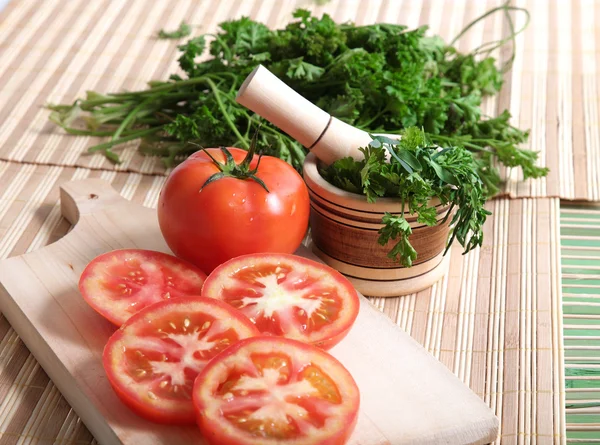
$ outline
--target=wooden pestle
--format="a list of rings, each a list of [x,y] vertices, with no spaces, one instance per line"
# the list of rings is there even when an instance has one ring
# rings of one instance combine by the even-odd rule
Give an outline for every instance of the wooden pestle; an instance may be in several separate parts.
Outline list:
[[[372,139],[367,132],[358,129],[337,119],[310,102],[287,85],[263,66],[259,65],[245,80],[238,92],[236,101],[267,120],[285,132],[311,151],[315,156],[328,165],[338,159],[350,156],[356,159],[362,159],[364,155],[357,149],[368,145]]]

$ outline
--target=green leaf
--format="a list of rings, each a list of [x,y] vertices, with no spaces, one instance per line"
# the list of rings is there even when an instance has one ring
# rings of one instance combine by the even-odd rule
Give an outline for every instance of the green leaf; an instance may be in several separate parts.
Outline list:
[[[273,72],[277,74],[283,71],[288,78],[298,80],[314,81],[321,77],[325,70],[322,68],[303,61],[303,57],[289,60],[275,64],[271,67]]]
[[[171,31],[166,31],[162,28],[158,33],[158,38],[163,39],[178,39],[189,36],[191,34],[192,30],[191,26],[186,23],[182,21],[179,26],[177,30]]]
[[[297,8],[293,13],[292,16],[295,18],[299,18],[303,20],[304,21],[308,20],[311,16],[311,12],[309,10],[301,8]]]
[[[446,183],[454,185],[459,185],[457,179],[447,170],[432,160],[430,163],[431,166],[434,170],[439,179],[440,179]]]
[[[183,71],[187,72],[191,78],[197,70],[196,59],[198,57],[203,53],[206,43],[204,35],[189,40],[186,44],[178,46],[182,53],[178,60],[180,66]]]
[[[371,143],[372,145],[373,143],[386,144],[391,146],[395,146],[399,143],[399,139],[393,139],[386,136],[378,135],[374,135],[370,134],[370,135],[373,140]],[[382,145],[377,145],[377,147],[381,146]]]
[[[379,230],[379,236],[378,240],[379,244],[385,246],[391,241],[397,241],[388,254],[389,258],[396,260],[402,265],[406,267],[411,267],[414,261],[417,257],[417,253],[409,242],[408,238],[411,234],[412,230],[409,224],[404,217],[391,214],[386,212],[382,220],[384,227]]]
[[[120,164],[121,162],[120,158],[119,157],[117,154],[110,150],[105,150],[103,153],[110,161],[116,164]]]
[[[422,166],[420,162],[411,152],[406,150],[401,149],[396,152],[396,153],[399,158],[406,163],[411,166],[413,170],[418,171],[422,170]]]

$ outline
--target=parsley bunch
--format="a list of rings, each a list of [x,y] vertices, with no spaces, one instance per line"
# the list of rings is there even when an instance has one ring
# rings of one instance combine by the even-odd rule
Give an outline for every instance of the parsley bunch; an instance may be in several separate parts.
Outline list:
[[[471,152],[460,146],[449,146],[443,149],[433,145],[424,132],[416,127],[410,127],[401,131],[401,139],[395,140],[375,135],[369,146],[360,149],[364,155],[364,160],[358,161],[350,157],[338,160],[331,165],[320,169],[321,175],[330,183],[349,192],[364,194],[369,202],[375,202],[378,197],[396,197],[409,214],[416,215],[418,222],[430,226],[438,225],[436,208],[432,204],[432,198],[438,198],[443,205],[450,204],[450,209],[446,218],[453,214],[451,222],[451,234],[446,251],[456,239],[464,248],[465,253],[481,245],[483,238],[482,226],[490,212],[484,208],[486,200],[484,186],[477,172],[478,165]],[[386,213],[381,221],[384,225],[379,232],[379,244],[386,246],[391,240],[396,241],[387,256],[410,268],[417,257],[417,253],[409,241],[412,230],[404,215],[404,209],[400,215]]]
[[[503,76],[489,52],[511,40],[522,30],[514,31],[510,11],[527,11],[507,4],[491,10],[465,28],[459,37],[478,21],[496,12],[504,13],[512,31],[511,35],[498,42],[488,42],[471,53],[463,54],[437,36],[426,35],[427,28],[409,29],[403,25],[381,24],[358,26],[351,23],[337,24],[327,15],[315,18],[308,10],[298,9],[292,17],[296,18],[283,29],[273,30],[246,17],[221,23],[218,34],[195,37],[180,46],[179,65],[184,75],[175,74],[165,81],[151,81],[146,90],[103,94],[89,91],[86,97],[65,105],[48,105],[52,112],[50,119],[72,134],[111,137],[108,141],[89,148],[91,152],[100,151],[115,162],[120,162],[114,147],[129,141],[141,139],[140,151],[162,156],[168,166],[197,150],[197,146],[235,146],[248,149],[252,126],[262,119],[235,102],[235,95],[248,74],[261,63],[302,95],[332,115],[352,125],[371,132],[396,134],[411,126],[422,128],[433,143],[448,146],[461,145],[476,155],[479,174],[489,195],[497,193],[500,180],[495,164],[521,168],[525,178],[544,176],[547,170],[536,165],[537,153],[518,147],[528,139],[528,133],[511,125],[507,110],[494,118],[483,116],[480,106],[483,97],[496,94],[502,86]],[[300,144],[268,123],[264,123],[257,144],[262,152],[282,158],[300,170],[306,151]],[[176,33],[165,33],[165,37],[180,37],[189,32],[189,27],[183,26]],[[210,56],[207,60],[197,60],[207,48]]]

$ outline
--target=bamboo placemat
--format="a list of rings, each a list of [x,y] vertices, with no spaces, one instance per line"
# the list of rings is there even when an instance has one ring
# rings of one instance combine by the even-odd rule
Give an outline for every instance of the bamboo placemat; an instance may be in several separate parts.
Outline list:
[[[600,443],[600,205],[587,206],[563,205],[561,211],[562,281],[563,293],[564,331],[566,374],[566,405],[567,437],[569,443]]]
[[[497,200],[489,204],[493,213],[485,227],[485,243],[483,248],[463,256],[455,249],[448,275],[430,289],[403,298],[372,299],[373,303],[395,321],[472,388],[501,418],[502,443],[563,442],[565,437],[560,266],[559,209],[558,199]],[[94,177],[106,178],[125,197],[146,206],[155,207],[165,177],[67,167],[26,165],[0,161],[0,259],[40,248],[58,239],[70,229],[59,213],[58,186],[64,181]],[[6,321],[0,317],[0,443],[89,444],[92,438]]]
[[[504,0],[231,0],[209,1],[179,0],[52,0],[12,0],[0,18],[0,159],[47,165],[80,166],[96,169],[115,169],[102,155],[85,155],[86,148],[99,140],[92,138],[67,136],[47,120],[49,112],[41,107],[48,102],[70,102],[90,90],[104,92],[142,88],[150,79],[164,79],[177,70],[177,42],[155,39],[156,32],[161,28],[174,29],[183,19],[199,26],[195,33],[213,32],[220,21],[246,15],[275,27],[281,27],[291,19],[291,12],[297,7],[306,7],[318,14],[327,12],[337,21],[352,20],[360,24],[385,21],[405,24],[411,27],[427,24],[449,42],[465,24]],[[533,18],[526,32],[517,38],[515,62],[501,94],[485,107],[486,114],[493,115],[500,109],[508,108],[514,116],[513,122],[523,128],[531,128],[530,147],[541,152],[540,163],[548,165],[551,171],[547,179],[521,182],[519,171],[504,172],[508,179],[505,192],[514,197],[546,196],[570,199],[600,199],[600,136],[598,122],[599,78],[596,74],[599,54],[596,48],[600,33],[595,27],[595,18],[600,16],[600,0],[512,0],[513,5],[528,8]],[[507,22],[498,14],[471,30],[459,43],[460,50],[467,50],[487,41],[496,40],[507,32]],[[115,168],[120,171],[165,174],[159,159],[144,157],[136,152],[136,144],[122,150],[123,164]],[[523,24],[524,14],[516,14],[517,27]],[[505,60],[509,52],[495,55]]]
[[[315,2],[307,0],[231,0],[213,1],[175,0],[63,0],[57,1],[13,0],[0,16],[0,160],[17,162],[0,162],[0,259],[36,249],[64,235],[69,227],[58,209],[58,184],[69,179],[99,176],[111,181],[123,195],[145,205],[154,206],[166,172],[158,159],[139,156],[134,144],[122,151],[123,164],[115,167],[99,156],[82,155],[95,140],[65,135],[46,120],[48,112],[40,107],[46,102],[69,102],[89,89],[104,91],[141,88],[149,79],[163,79],[176,70],[177,42],[154,39],[159,28],[176,28],[182,19],[202,26],[197,33],[214,31],[218,22],[245,14],[278,28],[287,22],[297,6],[330,13],[337,21],[352,20],[361,23],[384,21],[416,25],[427,23],[448,41],[470,20],[502,2],[498,0],[338,0]],[[536,443],[563,442],[565,437],[558,199],[516,200],[490,203],[494,215],[487,224],[485,247],[464,257],[456,254],[448,277],[420,295],[372,301],[443,362],[488,403],[502,419],[502,443]],[[532,129],[530,146],[541,151],[541,161],[552,169],[547,179],[522,183],[517,172],[507,172],[509,196],[557,196],[569,199],[600,199],[597,96],[595,17],[599,17],[600,2],[582,0],[564,1],[516,0],[512,3],[532,11],[532,24],[517,40],[517,58],[500,97],[485,103],[485,113],[493,115],[498,108],[509,108],[517,125]],[[0,443],[89,444],[93,439],[4,319],[0,315]],[[507,26],[499,14],[473,30],[459,44],[463,51],[500,36]],[[569,399],[569,441],[582,437],[591,443],[598,431],[579,432],[582,422],[600,422],[592,413],[573,418]],[[594,380],[572,379],[570,366],[567,370],[567,385],[588,384],[595,388]],[[566,355],[572,350],[568,338]],[[571,310],[566,297],[565,312]],[[568,324],[564,335],[572,335]],[[523,19],[516,15],[517,27]]]

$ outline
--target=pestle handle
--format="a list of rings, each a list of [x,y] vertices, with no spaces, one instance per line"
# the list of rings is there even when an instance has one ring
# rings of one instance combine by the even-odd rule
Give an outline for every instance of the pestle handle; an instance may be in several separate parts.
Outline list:
[[[350,156],[360,159],[363,154],[357,148],[366,146],[371,141],[371,137],[365,132],[334,118],[296,92],[263,66],[259,65],[246,79],[238,91],[236,101],[264,118],[309,149],[322,161],[329,164],[340,158]]]

